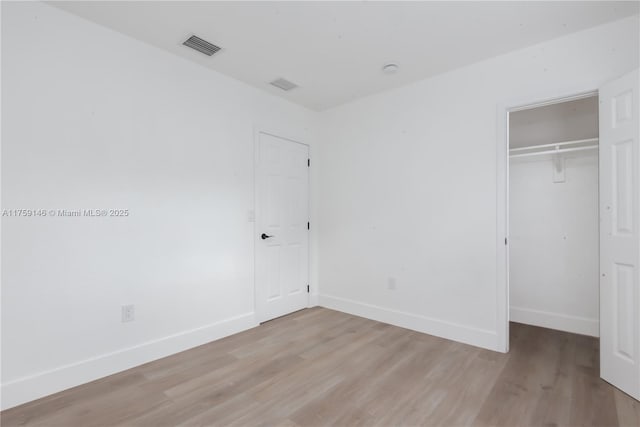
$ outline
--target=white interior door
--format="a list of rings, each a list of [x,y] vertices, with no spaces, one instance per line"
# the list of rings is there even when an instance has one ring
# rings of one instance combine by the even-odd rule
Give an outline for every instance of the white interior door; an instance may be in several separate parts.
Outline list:
[[[638,97],[640,73],[635,71],[600,88],[600,207],[601,211],[600,244],[600,358],[602,378],[635,398],[640,400],[640,212],[639,208],[640,188],[640,161]]]
[[[257,134],[256,185],[256,274],[256,306],[258,321],[263,322],[292,312],[308,306],[308,220],[308,146],[300,143],[266,133],[261,132]]]

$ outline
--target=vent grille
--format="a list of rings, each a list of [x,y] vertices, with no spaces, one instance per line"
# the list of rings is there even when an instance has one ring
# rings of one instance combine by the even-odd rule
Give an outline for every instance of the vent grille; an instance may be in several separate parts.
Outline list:
[[[285,91],[289,91],[299,86],[283,78],[279,78],[269,83],[272,85],[281,89]]]
[[[186,46],[196,50],[206,55],[211,56],[220,50],[221,48],[209,42],[194,35],[193,35],[182,44]]]

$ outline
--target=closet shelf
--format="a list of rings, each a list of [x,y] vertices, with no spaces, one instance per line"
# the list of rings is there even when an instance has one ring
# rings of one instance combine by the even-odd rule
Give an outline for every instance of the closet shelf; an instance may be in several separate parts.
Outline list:
[[[524,147],[509,149],[509,157],[511,158],[532,156],[554,154],[560,154],[570,152],[598,149],[598,138],[591,138],[587,139],[568,141]]]

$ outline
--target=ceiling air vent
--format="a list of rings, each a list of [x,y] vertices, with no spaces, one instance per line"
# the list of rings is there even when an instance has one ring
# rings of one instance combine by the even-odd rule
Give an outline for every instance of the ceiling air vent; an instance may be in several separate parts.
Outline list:
[[[279,78],[269,83],[272,85],[281,89],[285,91],[288,91],[297,87],[299,87],[297,85],[283,78]]]
[[[194,35],[193,35],[182,44],[186,46],[196,50],[206,55],[211,56],[220,50],[221,48],[213,44]]]

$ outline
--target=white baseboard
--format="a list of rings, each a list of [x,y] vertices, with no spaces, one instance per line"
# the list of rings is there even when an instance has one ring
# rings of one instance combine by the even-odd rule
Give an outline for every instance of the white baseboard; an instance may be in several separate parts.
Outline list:
[[[318,304],[324,307],[393,325],[471,345],[496,351],[500,351],[498,343],[498,337],[496,332],[426,317],[421,315],[404,312],[346,299],[325,295],[319,295]]]
[[[1,391],[2,401],[0,406],[3,410],[85,383],[153,361],[254,327],[258,325],[253,312],[220,321],[209,325],[143,343],[138,345],[60,367],[4,383]]]
[[[543,311],[520,307],[510,307],[510,320],[514,322],[543,327],[558,330],[595,337],[599,337],[599,319],[593,319],[556,313]]]

